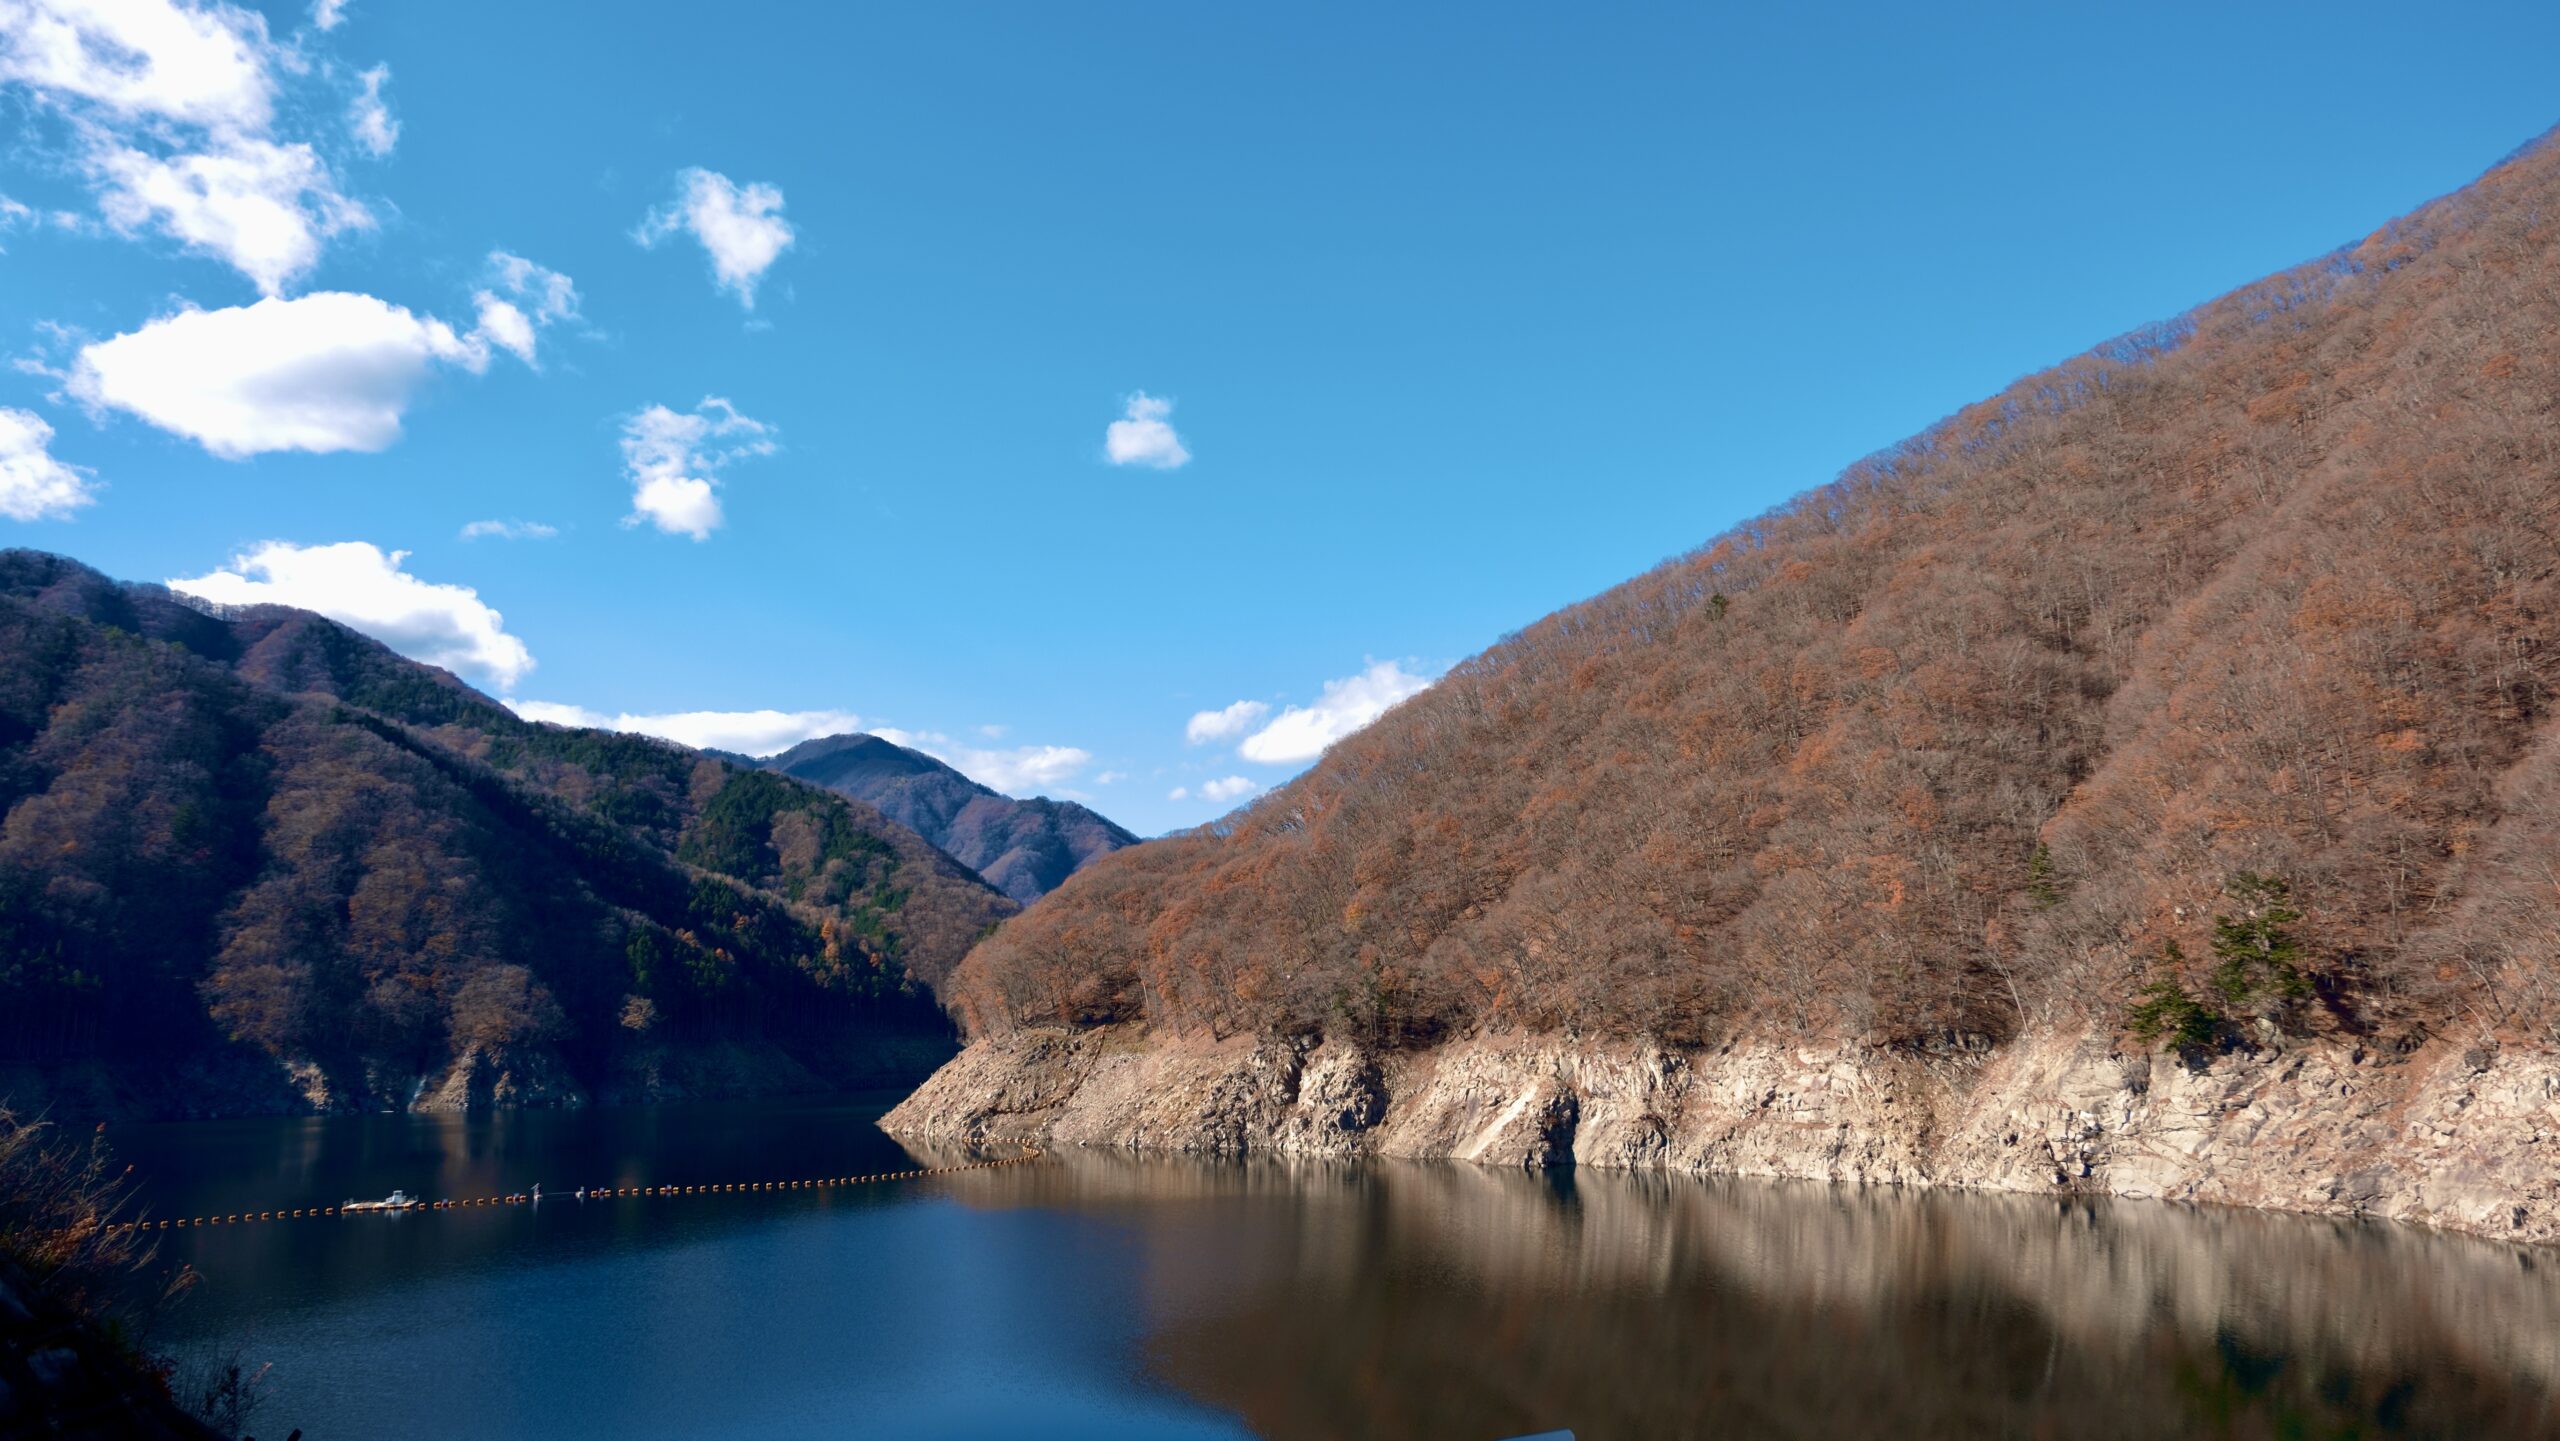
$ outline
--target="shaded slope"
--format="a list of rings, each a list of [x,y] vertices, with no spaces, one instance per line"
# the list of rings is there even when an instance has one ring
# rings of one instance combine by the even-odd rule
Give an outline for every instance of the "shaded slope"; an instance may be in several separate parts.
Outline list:
[[[812,739],[764,761],[763,765],[868,803],[933,842],[1020,903],[1029,904],[1096,859],[1138,842],[1133,834],[1082,805],[1043,798],[1014,799],[976,782],[931,756],[864,733]]]
[[[2560,599],[2560,147],[2539,144],[2459,193],[2342,250],[2029,379],[1689,555],[1512,636],[1335,749],[1307,775],[1215,827],[1104,859],[971,954],[954,995],[972,1030],[1136,1018],[1170,1031],[1320,1033],[1389,1046],[1510,1028],[1696,1041],[1819,1033],[1893,1044],[1977,1046],[2037,1028],[2141,1019],[2208,1046],[2290,1031],[2415,1037],[2457,1015],[2546,1035],[2560,1006],[2560,899],[2549,883]]]
[[[530,724],[454,680],[322,618],[277,607],[208,615],[153,587],[122,587],[61,558],[13,550],[0,562],[0,1060],[56,1071],[93,1062],[155,1080],[194,1065],[269,1077],[269,1086],[205,1105],[413,1103],[438,1090],[445,1104],[657,1087],[695,1056],[746,1048],[763,1078],[852,1076],[941,1044],[925,991],[1012,903],[869,807],[659,742]],[[135,1105],[186,1110],[191,1099],[162,1090]]]

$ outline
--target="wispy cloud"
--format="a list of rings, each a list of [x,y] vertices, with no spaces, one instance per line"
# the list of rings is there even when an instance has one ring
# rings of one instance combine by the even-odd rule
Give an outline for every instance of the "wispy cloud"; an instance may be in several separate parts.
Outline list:
[[[381,91],[390,78],[389,66],[378,64],[359,74],[361,90],[351,103],[348,114],[350,132],[359,145],[376,158],[387,156],[396,147],[401,125],[391,114]]]
[[[539,540],[555,538],[559,533],[556,527],[544,523],[507,519],[484,519],[466,523],[459,531],[458,538],[467,541],[489,538],[507,540]]]
[[[715,473],[740,458],[770,455],[778,448],[773,427],[744,416],[725,398],[707,395],[690,413],[653,404],[626,421],[621,442],[627,474],[633,486],[633,509],[623,524],[649,523],[662,532],[704,540],[725,522]]]
[[[272,39],[261,14],[230,4],[189,5],[170,0],[12,0],[0,5],[0,86],[19,89],[36,109],[59,118],[70,147],[62,160],[87,180],[108,228],[131,235],[153,230],[232,266],[270,296],[282,294],[315,264],[328,238],[375,223],[369,209],[347,195],[312,143],[277,133],[280,114],[298,124],[311,107],[278,105],[286,80],[337,72]],[[380,124],[369,129],[359,101],[358,143],[389,142],[395,133],[375,79],[366,88]]]
[[[307,143],[280,144],[262,137],[222,134],[200,151],[168,155],[108,140],[92,146],[85,160],[107,224],[127,234],[154,226],[190,249],[224,260],[269,296],[277,296],[318,261],[324,242],[345,231],[372,228],[375,220],[364,206],[340,193],[327,167]]]
[[[753,309],[758,284],[766,271],[797,239],[796,229],[783,217],[784,195],[778,187],[761,183],[737,184],[723,174],[692,167],[678,174],[676,199],[648,214],[634,233],[634,239],[649,249],[677,233],[690,233],[710,257],[717,286],[732,293],[746,309]]]
[[[565,274],[500,249],[488,256],[488,285],[474,293],[479,331],[492,343],[513,353],[528,366],[537,366],[537,334],[558,322],[578,317],[579,298],[574,282]]]

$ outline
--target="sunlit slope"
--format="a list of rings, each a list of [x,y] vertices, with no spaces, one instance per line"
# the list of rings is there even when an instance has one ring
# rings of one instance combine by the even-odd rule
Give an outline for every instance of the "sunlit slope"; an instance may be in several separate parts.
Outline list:
[[[2541,144],[2365,240],[2027,379],[1696,551],[1506,639],[1221,826],[1106,857],[971,953],[951,992],[972,1029],[1133,1018],[1182,1032],[1315,1031],[1396,1045],[1486,1028],[1560,1029],[1694,1041],[1789,1030],[1963,1045],[2070,1018],[2197,1038],[2259,1027],[2399,1032],[2459,1010],[2545,1025],[2554,1014],[2560,923],[2549,859],[2560,849],[2560,731],[2551,723],[2560,609],[2560,145]]]

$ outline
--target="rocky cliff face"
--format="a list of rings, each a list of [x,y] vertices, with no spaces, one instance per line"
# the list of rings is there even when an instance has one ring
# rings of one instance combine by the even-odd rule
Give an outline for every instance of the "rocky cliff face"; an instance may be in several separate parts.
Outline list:
[[[1945,1054],[1759,1044],[1702,1052],[1542,1037],[1488,1037],[1412,1054],[1374,1055],[1337,1043],[1151,1041],[1122,1027],[1087,1031],[1031,1030],[977,1041],[883,1120],[892,1133],[924,1139],[999,1140],[1227,1155],[1446,1157],[1504,1166],[1577,1165],[2028,1192],[2096,1193],[2403,1220],[2512,1240],[2560,1242],[2560,1054],[2476,1039],[2439,1039],[2408,1051],[2277,1044],[2186,1060],[2128,1052],[2093,1033],[2036,1034],[1991,1052]]]

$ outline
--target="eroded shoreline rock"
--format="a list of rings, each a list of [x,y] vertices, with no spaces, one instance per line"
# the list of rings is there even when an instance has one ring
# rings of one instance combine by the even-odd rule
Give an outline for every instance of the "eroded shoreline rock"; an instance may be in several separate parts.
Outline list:
[[[1105,1029],[1028,1031],[974,1042],[882,1121],[892,1133],[924,1139],[1029,1142],[1217,1155],[1451,1158],[1505,1166],[1577,1165],[2023,1192],[2091,1193],[2401,1220],[2514,1241],[2560,1242],[2560,1053],[2477,1038],[2440,1041],[2403,1056],[2320,1042],[2221,1054],[2201,1066],[2128,1052],[2104,1034],[2036,1034],[1987,1052],[1938,1056],[1849,1045],[1749,1044],[1705,1052],[1539,1036],[1483,1037],[1416,1053],[1374,1055],[1341,1043],[1239,1037],[1220,1042]]]

